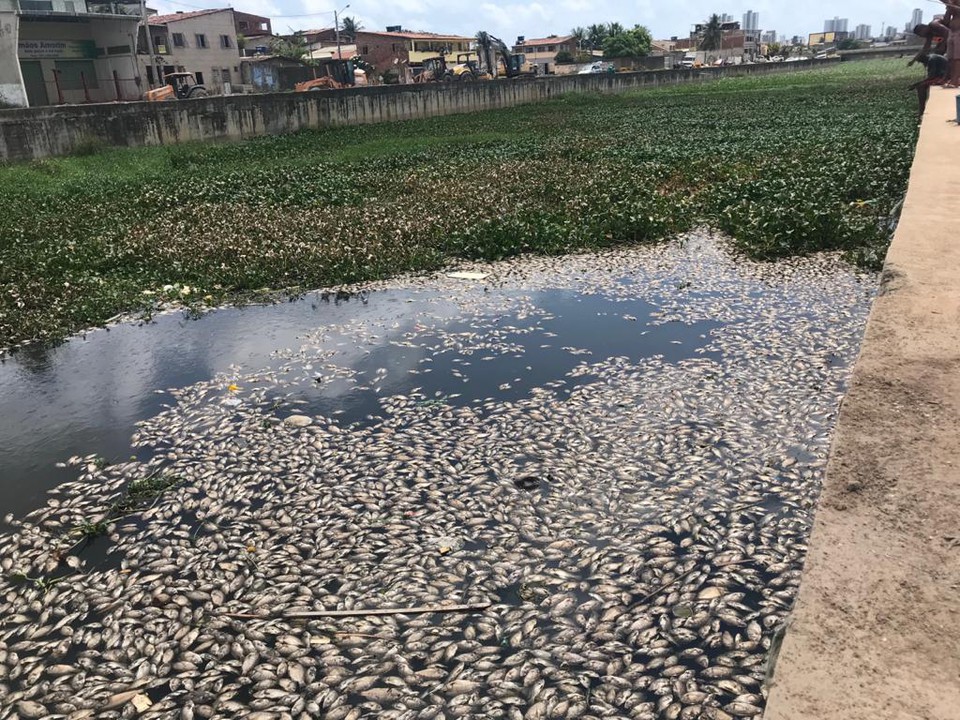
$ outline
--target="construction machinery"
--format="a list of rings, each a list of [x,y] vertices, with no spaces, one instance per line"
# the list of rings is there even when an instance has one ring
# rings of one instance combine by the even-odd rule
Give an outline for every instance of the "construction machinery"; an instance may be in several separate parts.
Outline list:
[[[536,65],[527,62],[525,54],[511,53],[504,41],[483,31],[477,33],[476,39],[480,61],[480,71],[494,77],[516,78],[521,77],[533,77],[537,75]]]
[[[334,89],[343,89],[345,86],[329,76],[321,77],[298,83],[294,87],[295,92],[299,92],[316,91]]]
[[[453,75],[448,68],[444,54],[431,58],[427,58],[423,60],[421,72],[414,77],[414,83],[421,84],[436,82],[448,82],[453,80]]]
[[[335,89],[342,89],[356,84],[356,70],[352,60],[328,59],[321,62],[321,69],[326,74],[317,77],[317,67],[313,68],[314,78],[294,84],[294,90],[298,92],[317,91]]]
[[[162,101],[178,99],[191,99],[209,96],[208,92],[204,86],[197,83],[193,73],[187,72],[175,72],[164,75],[164,86],[147,91],[144,95],[144,99],[148,101]]]

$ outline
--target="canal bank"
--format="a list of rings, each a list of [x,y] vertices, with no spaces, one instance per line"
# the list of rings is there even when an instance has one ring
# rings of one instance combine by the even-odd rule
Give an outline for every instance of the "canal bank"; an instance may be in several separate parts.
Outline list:
[[[883,288],[873,307],[858,362],[840,415],[795,613],[782,645],[765,716],[768,720],[956,717],[960,701],[960,545],[960,434],[960,289],[957,282],[960,254],[956,230],[960,207],[960,166],[960,130],[955,122],[954,92],[934,88],[924,118],[901,220],[886,260]]]

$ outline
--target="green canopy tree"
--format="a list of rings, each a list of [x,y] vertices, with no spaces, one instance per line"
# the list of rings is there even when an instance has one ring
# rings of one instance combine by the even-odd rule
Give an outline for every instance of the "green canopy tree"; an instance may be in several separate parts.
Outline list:
[[[648,29],[644,26],[636,25],[633,29],[624,31],[606,38],[603,43],[604,58],[639,58],[648,55],[651,49],[652,37]]]
[[[302,35],[297,34],[286,37],[275,37],[270,40],[270,50],[272,55],[293,60],[304,60],[308,53],[308,51],[305,40]]]
[[[593,24],[588,27],[586,40],[587,46],[591,49],[600,49],[602,46],[604,41],[608,35],[607,26],[601,23],[602,24]]]
[[[722,35],[721,20],[718,14],[713,14],[710,17],[704,31],[700,44],[700,50],[713,51],[720,49],[722,42]]]

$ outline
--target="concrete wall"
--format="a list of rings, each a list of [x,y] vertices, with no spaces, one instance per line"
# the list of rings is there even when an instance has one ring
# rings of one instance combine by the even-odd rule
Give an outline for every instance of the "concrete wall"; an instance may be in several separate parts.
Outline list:
[[[331,91],[215,97],[159,103],[142,102],[50,107],[0,111],[0,160],[26,160],[70,154],[82,142],[97,141],[112,146],[147,146],[195,141],[232,140],[293,132],[301,129],[366,124],[481,111],[541,101],[571,93],[615,93],[670,84],[706,81],[722,77],[791,72],[822,66],[827,60],[703,69],[541,78],[458,84],[380,86]]]
[[[17,13],[17,4],[12,0],[0,0],[0,103],[23,107],[27,106],[27,100],[17,56],[19,28],[19,19]]]

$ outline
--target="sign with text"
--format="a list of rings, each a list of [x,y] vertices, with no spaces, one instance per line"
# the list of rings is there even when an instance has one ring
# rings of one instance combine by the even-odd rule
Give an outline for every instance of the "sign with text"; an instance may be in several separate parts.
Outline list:
[[[93,59],[97,57],[95,42],[91,40],[19,40],[18,45],[18,57],[22,59]]]

